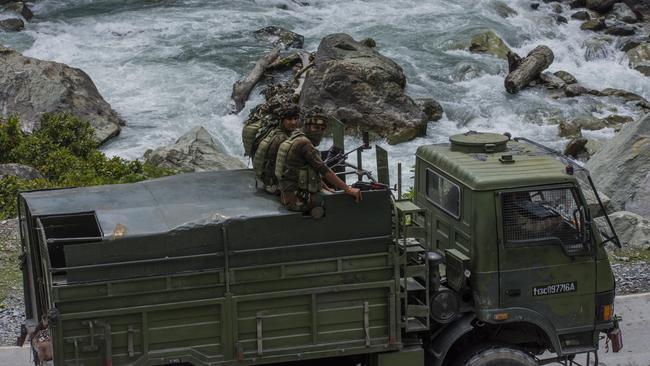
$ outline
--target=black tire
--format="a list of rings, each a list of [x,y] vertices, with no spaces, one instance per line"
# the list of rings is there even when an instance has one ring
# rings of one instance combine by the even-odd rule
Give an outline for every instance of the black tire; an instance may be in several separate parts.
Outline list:
[[[483,347],[479,347],[469,352],[456,364],[460,366],[538,366],[538,364],[533,357],[523,351],[502,345],[484,345]]]

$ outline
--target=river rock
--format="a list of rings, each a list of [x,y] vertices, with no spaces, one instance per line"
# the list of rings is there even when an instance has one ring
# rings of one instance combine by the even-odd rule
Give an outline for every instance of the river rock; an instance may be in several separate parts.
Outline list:
[[[569,2],[569,5],[571,9],[586,7],[586,0],[573,0]]]
[[[587,152],[585,148],[588,141],[586,138],[578,137],[571,140],[566,146],[564,150],[564,155],[570,156],[576,158],[580,157]]]
[[[599,189],[611,197],[613,209],[618,210],[628,210],[650,218],[650,200],[646,199],[650,196],[650,164],[650,113],[634,122],[626,124],[621,131],[590,159],[586,166],[592,173],[594,181]]]
[[[258,30],[254,32],[256,38],[269,42],[274,45],[282,44],[286,48],[302,48],[304,43],[304,37],[301,35],[281,27],[275,26],[268,26]]]
[[[635,29],[630,27],[622,26],[614,26],[607,28],[605,31],[606,34],[617,36],[630,36],[635,34]]]
[[[571,122],[573,121],[562,121],[558,124],[558,128],[559,132],[558,135],[561,137],[569,137],[576,138],[581,137],[581,133],[580,126],[579,126],[575,124]]]
[[[443,115],[443,109],[441,105],[436,101],[430,98],[420,99],[416,100],[416,102],[422,109],[428,121],[437,121],[441,119]]]
[[[571,15],[571,18],[584,21],[592,19],[588,11],[578,11]]]
[[[579,27],[583,30],[587,30],[596,32],[599,31],[603,30],[606,28],[606,24],[604,20],[605,19],[599,18],[598,19],[594,19],[588,20],[582,23],[583,24]]]
[[[180,137],[175,143],[152,150],[145,151],[144,158],[146,162],[159,167],[174,169],[186,172],[195,171],[211,171],[237,169],[241,169],[246,167],[242,161],[225,153],[223,146],[216,142],[209,132],[200,126],[192,129]]]
[[[643,250],[650,250],[650,221],[642,216],[632,212],[624,211],[619,211],[609,215],[610,220],[622,246],[621,250],[625,252]],[[601,230],[609,233],[609,228],[604,218],[599,218],[595,222]]]
[[[638,46],[626,52],[629,62],[630,67],[640,72],[646,76],[650,76],[650,44],[645,43]]]
[[[562,13],[563,10],[561,4],[557,3],[553,3],[552,5],[551,3],[551,9],[554,13],[558,14]]]
[[[608,124],[606,120],[592,116],[581,116],[583,117],[578,117],[571,120],[572,124],[579,127],[581,131],[582,130],[596,131],[608,127]]]
[[[549,88],[554,89],[560,89],[565,88],[566,84],[563,79],[550,72],[543,72],[541,73],[540,73],[539,77],[544,84]]]
[[[562,15],[554,14],[553,17],[555,20],[557,24],[566,24],[568,23],[568,19]]]
[[[627,102],[649,102],[645,98],[635,93],[619,89],[611,88],[607,88],[598,92],[602,96],[608,96],[617,97],[622,99]]]
[[[563,80],[566,84],[576,84],[577,80],[573,75],[566,71],[561,70],[559,71],[554,72],[554,75],[558,77]]]
[[[377,45],[376,41],[372,38],[368,37],[368,38],[363,39],[360,43],[370,48],[375,48]]]
[[[0,20],[0,29],[6,31],[12,32],[16,32],[21,30],[24,29],[25,24],[23,20],[22,19],[14,18],[8,18],[10,19],[6,19]]]
[[[26,57],[13,50],[0,46],[0,84],[0,109],[3,115],[17,114],[20,118],[21,128],[25,131],[29,132],[39,126],[41,116],[45,113],[56,113],[67,112],[89,122],[95,133],[96,140],[101,143],[116,135],[120,132],[120,125],[125,123],[103,98],[90,78],[86,73],[79,69],[55,62]]]
[[[621,0],[586,0],[585,5],[588,9],[596,11],[600,13],[606,13],[612,10],[614,5],[615,4],[619,2]]]
[[[641,40],[637,39],[628,39],[623,41],[620,45],[619,49],[624,52],[626,52],[644,43]]]
[[[608,116],[604,119],[607,123],[609,125],[617,125],[629,123],[634,121],[634,118],[633,118],[629,116],[619,115],[614,114]]]
[[[14,176],[20,179],[26,180],[41,179],[45,177],[36,169],[26,165],[11,163],[7,164],[0,164],[0,180],[6,176]]]
[[[531,9],[536,10],[539,8],[540,4],[541,3],[535,2],[534,2],[530,4]]]
[[[402,68],[396,63],[375,50],[355,41],[348,34],[332,34],[322,39],[314,58],[314,67],[307,75],[300,99],[300,104],[303,109],[311,109],[318,106],[326,113],[336,116],[352,131],[368,131],[383,137],[387,137],[390,143],[396,143],[426,134],[426,117],[418,105],[404,93],[406,81]]]
[[[32,19],[33,15],[33,13],[29,7],[23,2],[9,2],[5,7],[6,10],[12,11],[16,13],[21,15],[24,19],[28,21]]]
[[[513,16],[516,16],[518,13],[507,4],[505,2],[501,1],[495,1],[494,3],[494,7],[496,11],[501,17],[506,18]]]
[[[588,90],[584,87],[578,84],[569,84],[564,87],[564,90],[565,96],[570,97],[574,97],[582,95],[588,92]]]
[[[614,5],[612,10],[610,14],[614,18],[620,21],[627,23],[636,23],[638,20],[636,15],[632,9],[628,5],[623,2],[621,2]]]
[[[583,43],[584,50],[584,56],[587,61],[592,61],[594,60],[607,58],[609,50],[609,45],[612,40],[607,37],[596,37],[585,40]]]
[[[508,46],[504,43],[502,39],[497,36],[493,31],[488,31],[475,35],[471,40],[469,50],[474,53],[485,53],[493,55],[503,59],[507,61],[507,54],[511,52]]]

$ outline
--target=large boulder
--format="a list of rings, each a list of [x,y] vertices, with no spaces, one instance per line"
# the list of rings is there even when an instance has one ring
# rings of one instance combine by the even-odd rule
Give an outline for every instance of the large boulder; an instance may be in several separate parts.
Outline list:
[[[380,54],[374,49],[355,41],[348,34],[332,34],[322,39],[315,56],[313,69],[307,75],[299,103],[304,110],[319,107],[326,113],[335,116],[345,124],[349,131],[368,131],[388,139],[389,143],[397,143],[405,140],[409,140],[426,133],[426,117],[418,105],[404,93],[406,81],[402,68],[392,60]]]
[[[22,129],[29,132],[38,127],[41,116],[45,113],[54,113],[67,112],[89,122],[95,133],[96,139],[101,143],[118,134],[123,121],[119,116],[103,98],[90,78],[86,73],[79,69],[55,62],[26,57],[13,50],[0,46],[0,113],[6,116],[14,114],[19,116]]]
[[[645,75],[650,77],[650,44],[645,43],[633,48],[626,52],[629,60],[629,65],[633,68]]]
[[[503,59],[507,61],[507,55],[511,51],[504,41],[492,31],[486,31],[486,32],[478,34],[472,37],[470,44],[469,51],[475,53],[483,53],[490,54]]]
[[[187,172],[194,171],[211,171],[237,169],[246,168],[245,164],[239,159],[229,155],[224,152],[224,148],[211,136],[209,132],[202,127],[196,127],[191,130],[182,136],[174,143],[169,145],[145,152],[144,157],[146,162],[159,167],[169,168]]]
[[[6,176],[14,176],[20,179],[27,180],[40,179],[45,177],[36,169],[26,165],[11,163],[7,164],[0,164],[0,180]]]
[[[650,184],[650,113],[645,116],[632,123],[625,124],[621,132],[604,146],[587,162],[586,167],[590,170],[595,183],[598,188],[610,197],[613,209],[631,211],[650,218]]]
[[[625,252],[643,250],[650,250],[650,221],[639,215],[631,212],[621,211],[609,215],[610,219],[622,246],[622,250]],[[609,234],[610,232],[605,220],[604,218],[596,220],[598,227],[603,231]]]

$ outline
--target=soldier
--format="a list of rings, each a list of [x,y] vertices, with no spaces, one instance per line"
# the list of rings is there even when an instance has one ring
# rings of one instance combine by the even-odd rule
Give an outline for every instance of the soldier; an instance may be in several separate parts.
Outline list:
[[[294,131],[290,137],[281,144],[277,156],[275,174],[278,180],[281,193],[281,202],[291,211],[310,211],[314,205],[313,195],[320,192],[322,185],[322,178],[332,186],[351,196],[358,202],[362,199],[360,190],[349,186],[343,181],[323,162],[320,152],[315,146],[319,145],[326,128],[326,117],[319,115],[314,115],[306,120],[302,130]]]
[[[278,112],[278,116],[280,119],[280,123],[263,137],[258,144],[253,160],[253,166],[257,177],[262,183],[267,192],[273,194],[279,194],[278,182],[275,176],[275,167],[277,154],[281,143],[285,141],[298,126],[300,108],[295,104],[289,104],[281,108]]]

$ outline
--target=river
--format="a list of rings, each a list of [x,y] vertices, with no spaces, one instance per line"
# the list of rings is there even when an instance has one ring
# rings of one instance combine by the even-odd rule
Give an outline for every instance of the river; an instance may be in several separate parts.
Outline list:
[[[588,96],[573,98],[552,99],[548,91],[538,88],[527,89],[515,96],[506,93],[502,85],[507,66],[504,61],[488,55],[472,54],[465,50],[472,35],[492,28],[515,51],[523,55],[539,44],[545,44],[555,52],[555,60],[549,71],[565,70],[572,73],[585,87],[599,89],[610,87],[632,91],[650,99],[650,79],[629,68],[625,54],[617,49],[616,39],[593,52],[594,33],[580,31],[580,21],[570,19],[571,12],[566,4],[562,15],[569,19],[568,24],[558,25],[550,15],[549,4],[542,3],[539,10],[533,11],[528,0],[507,2],[518,14],[505,19],[497,13],[495,1],[458,0],[308,0],[311,6],[301,6],[289,0],[198,1],[194,0],[42,0],[32,5],[36,17],[19,33],[0,33],[0,42],[32,57],[62,62],[82,69],[89,74],[106,100],[123,116],[127,123],[120,136],[103,147],[105,153],[132,159],[141,158],[145,150],[169,143],[194,126],[203,125],[234,155],[243,156],[240,136],[242,123],[251,108],[262,100],[258,87],[244,110],[238,115],[228,115],[233,82],[247,73],[255,60],[270,49],[270,45],[254,38],[252,31],[268,25],[282,26],[305,36],[305,49],[316,50],[321,38],[331,33],[346,32],[356,39],[375,38],[380,53],[392,58],[403,67],[408,82],[407,93],[413,97],[432,97],[442,104],[446,114],[441,121],[429,124],[427,136],[389,148],[391,161],[412,164],[417,145],[446,141],[449,135],[470,130],[509,132],[516,136],[526,136],[560,149],[569,141],[557,136],[558,128],[548,120],[593,114],[601,117],[614,113],[638,117],[639,111],[618,101]],[[604,140],[614,135],[612,129],[584,133],[586,137]]]

